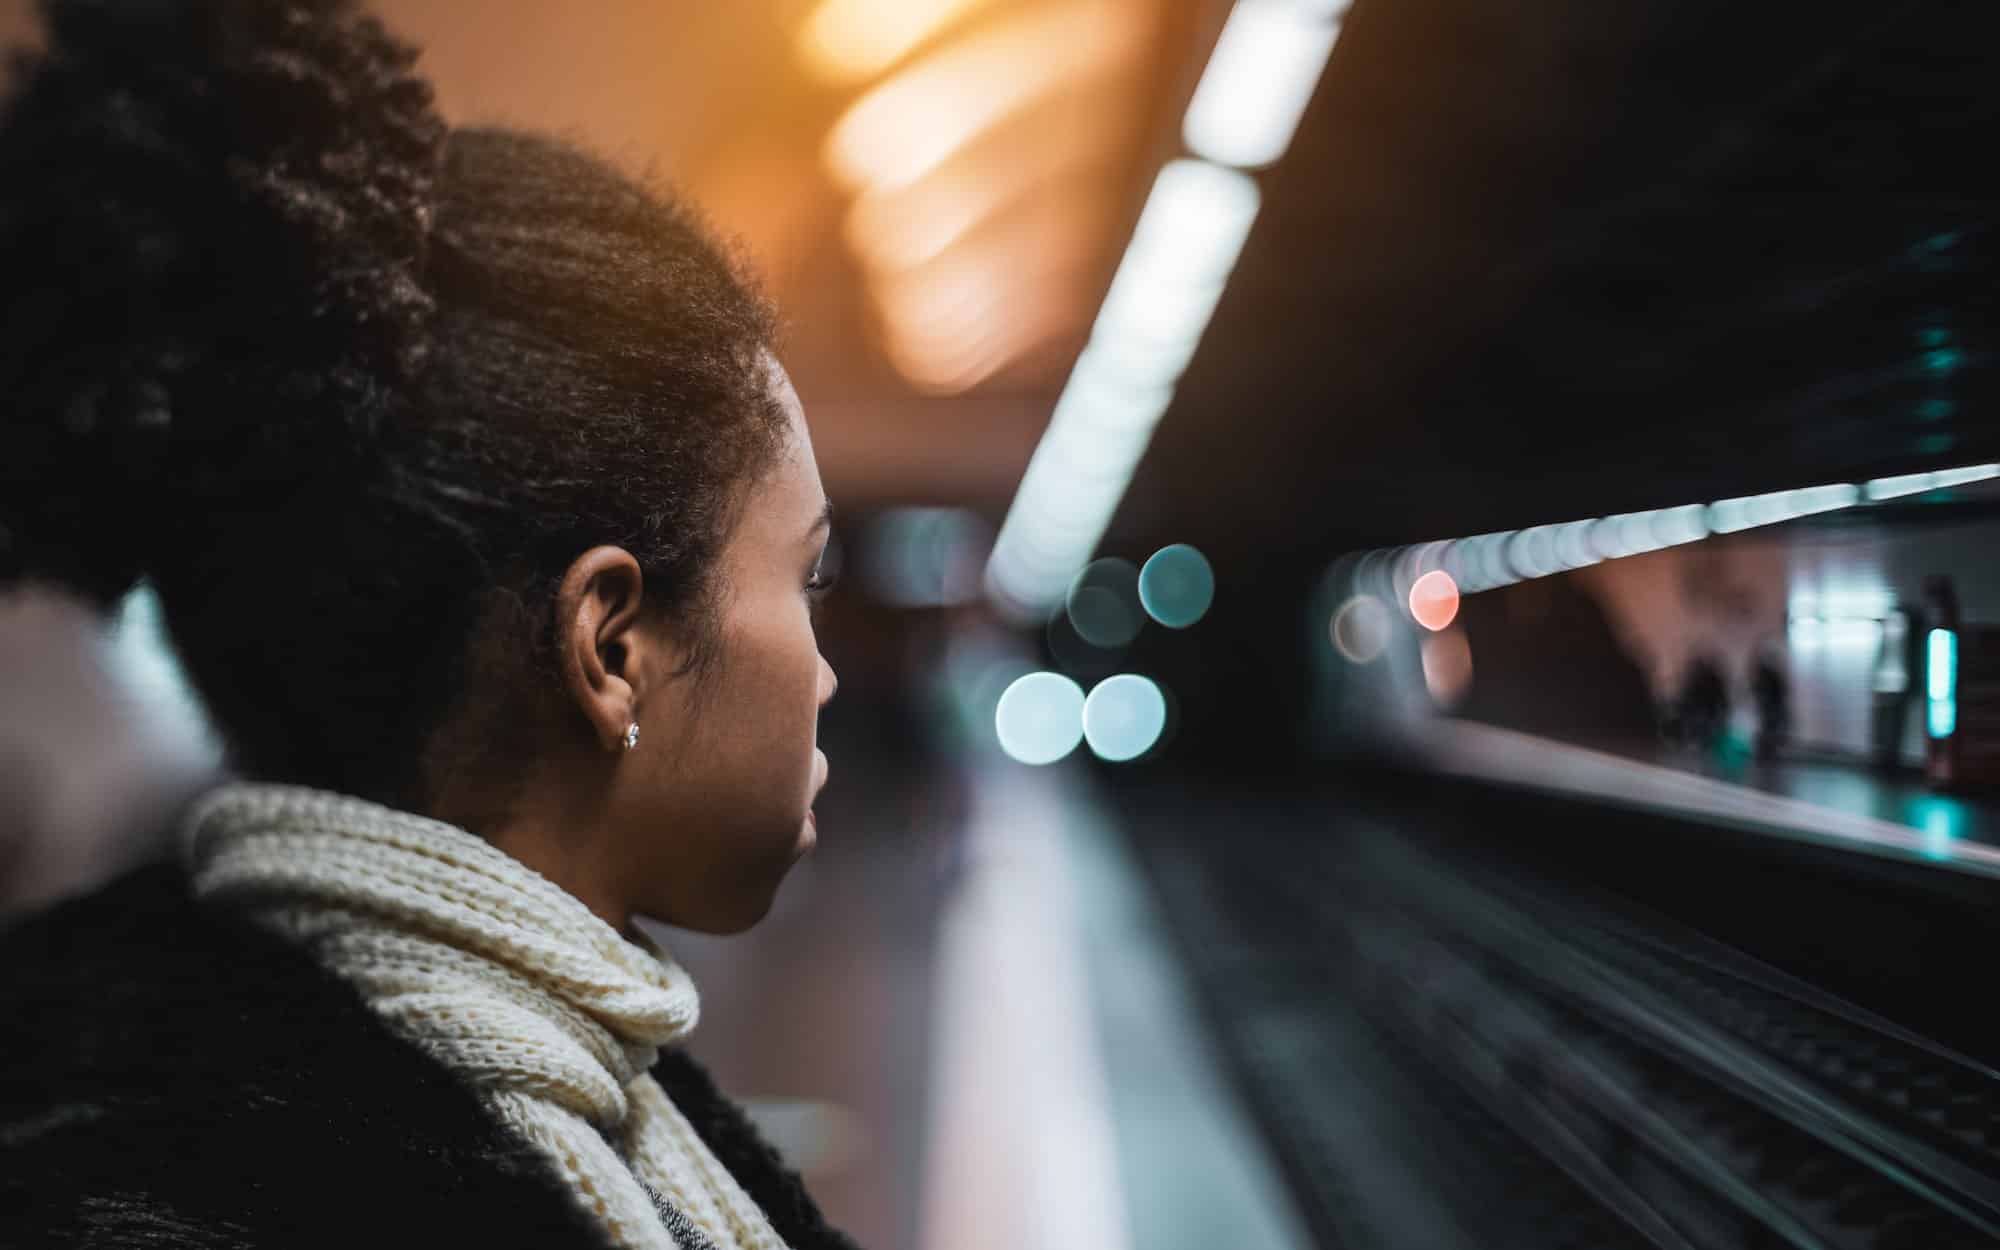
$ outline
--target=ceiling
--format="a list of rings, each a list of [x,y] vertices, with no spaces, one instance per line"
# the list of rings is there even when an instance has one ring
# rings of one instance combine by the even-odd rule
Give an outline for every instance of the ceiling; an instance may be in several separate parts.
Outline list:
[[[1337,551],[2000,456],[1989,412],[1994,395],[2000,76],[1990,71],[2000,6],[1974,0],[1357,0],[1291,152],[1261,176],[1265,206],[1224,299],[1106,544],[1129,554],[1162,539],[1323,560]],[[588,13],[546,0],[381,0],[376,9],[418,44],[454,121],[511,121],[564,132],[684,186],[758,258],[791,323],[785,352],[805,396],[828,485],[850,509],[892,502],[965,502],[997,516],[1011,494],[1109,278],[1155,168],[1176,151],[1177,124],[1226,0],[877,0],[857,12],[946,15],[888,62],[845,73],[816,71],[804,40],[831,0],[712,4],[601,0]],[[835,136],[873,93],[1063,9],[1123,22],[1100,55],[1054,76],[1048,33],[1020,39],[990,89],[1021,92],[995,119],[965,128],[933,181],[970,170],[999,190],[948,252],[934,296],[1007,279],[1000,303],[902,299],[905,323],[935,331],[937,352],[1006,330],[998,355],[943,383],[900,365],[887,309],[895,286],[866,243],[899,248],[936,210],[872,191],[831,156]],[[921,127],[951,111],[918,102],[888,109],[872,150],[890,159],[937,137]],[[0,0],[0,37],[27,31],[28,0]]]
[[[824,476],[846,510],[898,502],[967,502],[997,514],[1011,494],[1094,314],[1227,0],[600,0],[583,7],[543,0],[374,0],[363,5],[424,51],[421,64],[453,124],[511,124],[564,134],[685,194],[749,256],[787,322],[781,351],[806,403]],[[0,42],[33,38],[33,0],[0,0]]]
[[[1120,520],[1124,543],[1174,538],[1320,560],[1350,546],[1441,537],[2000,457],[1994,422],[1996,299],[2000,82],[1991,58],[2000,6],[1959,0],[1604,3],[1598,0],[1358,0],[1292,151],[1266,178],[1267,208]]]
[[[599,0],[587,12],[548,0],[375,0],[372,7],[423,47],[446,113],[455,121],[495,118],[575,135],[626,164],[669,179],[744,247],[787,322],[781,352],[806,404],[823,473],[845,512],[862,512],[879,504],[965,502],[998,513],[1019,478],[1141,203],[1161,127],[1224,6],[1219,0],[766,0],[746,4]],[[850,37],[900,35],[858,63],[831,66],[814,33],[827,19],[844,20]],[[938,225],[966,186],[981,194],[940,249]],[[921,259],[879,264],[879,253],[922,240]]]

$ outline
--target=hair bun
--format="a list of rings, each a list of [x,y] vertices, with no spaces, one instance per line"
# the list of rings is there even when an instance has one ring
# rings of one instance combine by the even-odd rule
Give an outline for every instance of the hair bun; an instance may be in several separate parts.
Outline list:
[[[108,598],[163,562],[222,501],[248,503],[364,454],[399,385],[421,362],[431,302],[422,286],[434,182],[446,131],[409,48],[343,0],[43,0],[47,48],[18,60],[17,89],[0,114],[0,251],[7,276],[0,330],[0,576],[51,575]]]

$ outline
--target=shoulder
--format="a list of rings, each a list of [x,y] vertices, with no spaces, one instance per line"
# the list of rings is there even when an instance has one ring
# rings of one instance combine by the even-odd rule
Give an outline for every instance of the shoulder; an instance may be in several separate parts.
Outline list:
[[[858,1250],[853,1240],[829,1224],[807,1192],[799,1175],[786,1165],[779,1153],[760,1135],[742,1109],[722,1094],[707,1071],[683,1049],[664,1051],[651,1073],[709,1150],[768,1217],[779,1236],[794,1250]]]
[[[65,901],[10,926],[0,937],[0,1040],[13,1063],[6,1075],[10,1092],[25,1063],[38,1062],[52,1075],[111,1062],[128,1069],[147,1060],[131,1048],[140,1037],[191,1025],[203,1016],[196,1003],[228,992],[212,973],[233,945],[226,920],[197,906],[173,864],[159,861],[134,870],[92,893]],[[254,961],[255,948],[243,943],[237,949]]]
[[[192,898],[176,866],[160,862],[13,926],[0,941],[0,1245],[351,1247],[369,1238],[393,1243],[598,1246],[603,1239],[551,1172],[500,1128],[450,1074],[386,1030],[345,984],[275,937]]]

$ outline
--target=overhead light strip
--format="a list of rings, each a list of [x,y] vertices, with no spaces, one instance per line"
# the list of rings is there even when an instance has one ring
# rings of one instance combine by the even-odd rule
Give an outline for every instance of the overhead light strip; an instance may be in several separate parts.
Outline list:
[[[997,608],[1018,619],[1036,619],[1060,600],[1072,578],[1093,556],[1209,323],[1260,208],[1260,189],[1245,171],[1277,161],[1288,145],[1338,36],[1346,2],[1313,4],[1312,0],[1237,0],[1191,101],[1182,133],[1192,155],[1174,160],[1160,171],[1080,357],[1061,393],[1000,530],[987,567],[986,586]]]
[[[1462,593],[1473,593],[1699,540],[1934,490],[2000,478],[2000,464],[1990,463],[1875,479],[1859,484],[1839,483],[1724,499],[1710,503],[1622,514],[1369,551],[1358,557],[1357,576],[1373,569],[1388,577],[1395,602],[1402,602],[1417,579],[1436,569],[1448,573]]]

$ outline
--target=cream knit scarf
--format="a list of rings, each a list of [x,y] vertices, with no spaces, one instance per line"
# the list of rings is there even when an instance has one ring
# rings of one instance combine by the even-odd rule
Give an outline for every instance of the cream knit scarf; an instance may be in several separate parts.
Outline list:
[[[346,796],[293,786],[232,783],[205,795],[190,815],[184,847],[197,896],[242,907],[260,923],[305,946],[319,962],[354,985],[386,1023],[473,1086],[501,1121],[540,1150],[620,1245],[635,1250],[670,1250],[707,1241],[726,1250],[783,1250],[778,1235],[649,1074],[660,1049],[684,1037],[696,1023],[699,999],[690,978],[655,944],[637,945],[551,882],[465,829]]]

